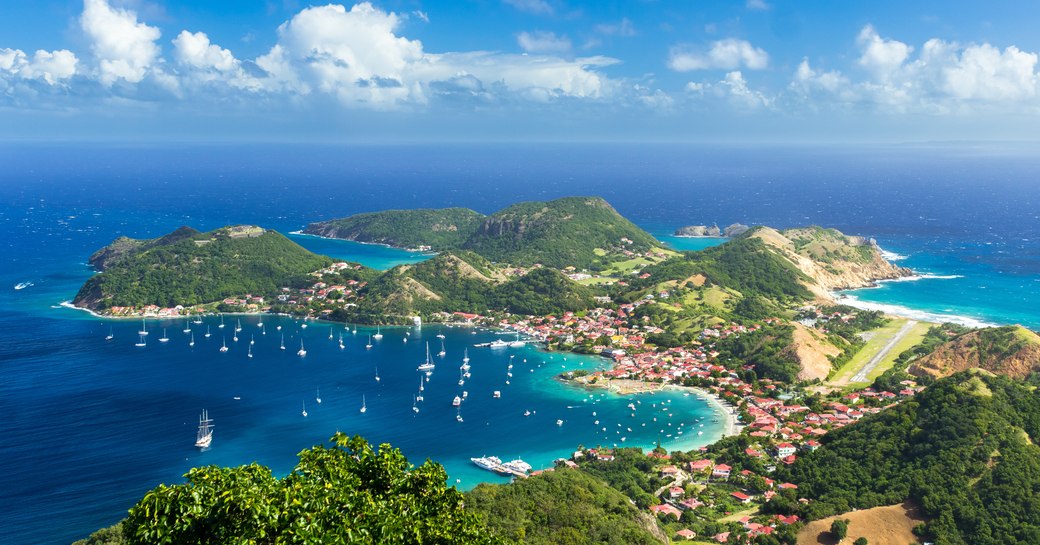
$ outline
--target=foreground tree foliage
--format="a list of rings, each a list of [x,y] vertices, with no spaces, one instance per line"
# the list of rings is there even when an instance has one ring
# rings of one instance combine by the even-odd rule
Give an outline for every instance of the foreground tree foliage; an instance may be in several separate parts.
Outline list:
[[[191,469],[184,484],[156,487],[134,506],[121,526],[127,544],[270,544],[293,543],[378,544],[474,544],[499,542],[474,514],[463,510],[463,493],[445,486],[446,474],[443,467],[430,461],[413,468],[399,451],[385,444],[376,451],[363,439],[338,433],[331,439],[332,447],[317,446],[300,453],[298,466],[282,480],[274,477],[268,468],[255,464],[236,468],[206,467]]]
[[[491,528],[501,535],[524,543],[536,545],[546,544],[579,545],[598,543],[624,545],[660,544],[666,537],[659,538],[650,530],[656,527],[656,521],[649,517],[644,518],[626,496],[597,478],[582,471],[562,469],[504,485],[481,484],[466,495],[467,508],[480,513]]]

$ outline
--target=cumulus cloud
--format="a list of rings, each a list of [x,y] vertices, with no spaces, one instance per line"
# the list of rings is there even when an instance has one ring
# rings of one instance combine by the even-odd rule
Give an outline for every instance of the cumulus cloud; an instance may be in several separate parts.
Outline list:
[[[856,64],[864,70],[865,78],[855,80],[837,70],[825,71],[812,69],[807,59],[801,63],[793,76],[789,89],[797,96],[810,99],[813,106],[824,104],[829,100],[844,104],[867,104],[900,111],[918,111],[936,113],[962,111],[966,108],[982,108],[989,109],[1016,108],[1026,105],[1036,107],[1035,100],[1038,94],[1037,53],[1023,51],[1013,45],[1002,49],[988,43],[963,45],[934,38],[924,43],[915,57],[915,47],[897,40],[881,37],[872,25],[866,25],[856,39],[861,52]]]
[[[546,0],[502,0],[507,4],[521,11],[538,15],[551,15],[554,11],[553,7]]]
[[[746,0],[746,8],[752,10],[769,10],[770,6],[763,0]]]
[[[728,38],[713,42],[707,51],[696,51],[680,47],[676,47],[671,50],[668,61],[668,66],[673,70],[681,72],[710,69],[718,69],[731,70],[743,67],[754,70],[767,68],[769,56],[765,50],[755,47],[746,40]]]
[[[523,50],[530,53],[568,53],[572,48],[572,44],[569,38],[565,36],[557,36],[554,32],[538,31],[533,32],[522,32],[516,36],[518,43]]]
[[[231,52],[211,43],[209,37],[203,32],[192,33],[186,30],[180,33],[173,41],[174,47],[174,56],[178,62],[199,69],[214,69],[220,71],[228,71],[238,67],[238,61]]]
[[[633,23],[627,18],[622,18],[622,20],[616,23],[610,24],[597,24],[594,28],[597,33],[609,36],[614,36],[631,37],[637,34]]]
[[[79,62],[75,54],[67,50],[47,51],[38,49],[30,59],[23,51],[14,49],[0,49],[0,74],[4,73],[24,79],[39,79],[50,85],[55,85],[69,79],[76,73]]]
[[[113,8],[106,0],[84,0],[84,10],[80,20],[81,27],[91,42],[91,49],[98,63],[99,79],[103,85],[110,86],[120,79],[134,84],[141,82],[162,53],[156,42],[161,36],[159,29],[138,21],[136,13],[129,10]]]

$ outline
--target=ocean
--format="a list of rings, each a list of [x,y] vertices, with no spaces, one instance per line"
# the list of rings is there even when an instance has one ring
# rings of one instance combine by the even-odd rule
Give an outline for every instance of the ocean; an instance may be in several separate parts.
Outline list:
[[[627,217],[678,249],[698,249],[722,242],[718,239],[678,239],[668,235],[686,224],[766,224],[778,227],[818,224],[873,238],[899,262],[920,272],[919,278],[847,293],[855,302],[933,319],[992,324],[1017,323],[1040,329],[1040,188],[1034,179],[1040,160],[1031,150],[987,147],[835,148],[752,148],[663,145],[285,146],[134,146],[57,144],[0,146],[0,226],[5,234],[0,262],[0,434],[0,503],[8,543],[67,543],[119,519],[142,493],[162,482],[177,482],[188,468],[202,464],[235,465],[257,461],[284,473],[293,467],[296,453],[343,430],[400,448],[415,464],[429,458],[445,464],[451,483],[467,488],[481,481],[502,482],[468,462],[474,456],[521,457],[541,468],[583,444],[653,445],[658,439],[677,449],[712,441],[720,433],[708,403],[673,392],[631,398],[571,388],[552,378],[562,370],[603,366],[600,358],[544,353],[532,347],[495,352],[471,346],[495,338],[495,332],[430,326],[384,330],[385,338],[366,351],[367,334],[312,322],[307,329],[287,318],[242,317],[243,329],[227,354],[216,351],[225,334],[213,319],[194,326],[196,345],[189,348],[183,322],[151,322],[147,348],[134,347],[140,322],[103,321],[61,306],[92,273],[85,263],[91,252],[118,236],[155,237],[186,224],[205,231],[231,223],[255,223],[289,233],[311,221],[388,208],[464,206],[488,213],[517,201],[585,194],[603,196]],[[383,269],[426,257],[383,247],[292,235],[310,249]],[[411,411],[427,340],[438,352],[441,332],[447,353],[425,387],[419,414]],[[217,421],[213,448],[202,453],[192,446],[198,415],[204,408]],[[468,345],[473,367],[459,424],[450,400],[462,390],[457,384],[462,351]],[[307,357],[295,356],[301,336],[308,347]],[[255,358],[244,355],[251,336]],[[158,343],[164,326],[171,341]],[[277,349],[284,331],[287,351]],[[627,405],[639,401],[634,417]],[[207,325],[214,336],[199,336]],[[358,412],[363,395],[368,411]]]

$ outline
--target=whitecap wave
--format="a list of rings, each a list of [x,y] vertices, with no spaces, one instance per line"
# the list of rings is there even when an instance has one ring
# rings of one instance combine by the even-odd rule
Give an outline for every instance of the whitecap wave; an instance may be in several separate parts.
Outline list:
[[[924,322],[944,323],[949,322],[973,328],[995,327],[1000,325],[969,316],[924,311],[899,305],[863,301],[854,295],[842,294],[834,294],[838,303],[865,310],[875,310]]]
[[[879,247],[878,249],[882,257],[888,261],[898,261],[903,260],[909,257],[909,256],[890,251],[884,249]]]
[[[947,275],[925,274],[916,274],[914,275],[890,279],[879,280],[878,283],[886,283],[909,282],[924,280],[947,280],[963,278],[965,277],[962,275]]]

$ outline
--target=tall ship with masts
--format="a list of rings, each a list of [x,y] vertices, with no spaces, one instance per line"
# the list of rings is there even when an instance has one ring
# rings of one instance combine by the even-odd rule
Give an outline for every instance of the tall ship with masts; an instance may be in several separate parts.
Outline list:
[[[204,410],[200,417],[195,446],[201,448],[207,448],[211,445],[213,433],[213,420],[209,418],[208,411]]]

